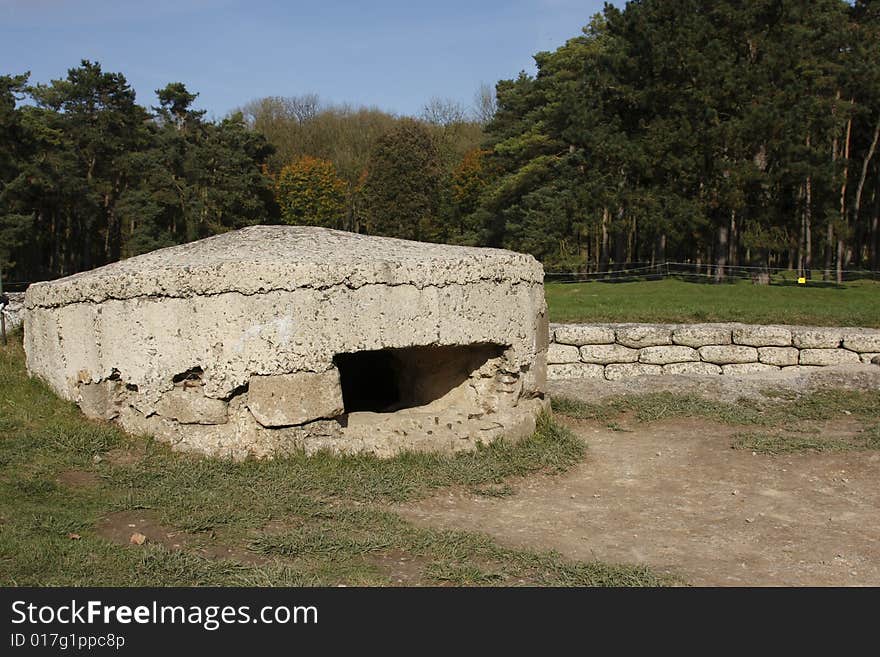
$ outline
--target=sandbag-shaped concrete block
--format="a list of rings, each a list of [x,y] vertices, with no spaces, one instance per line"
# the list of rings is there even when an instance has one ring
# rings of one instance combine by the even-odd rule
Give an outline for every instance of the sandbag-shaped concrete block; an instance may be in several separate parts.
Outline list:
[[[640,350],[638,359],[640,363],[663,365],[674,363],[685,362],[700,361],[699,353],[693,348],[686,346],[657,346],[655,347],[647,347]]]
[[[732,338],[731,336],[732,330],[730,325],[694,325],[690,326],[683,326],[676,328],[673,332],[673,340],[674,344],[688,346],[693,348],[697,348],[710,345],[726,345],[731,343]]]
[[[547,380],[575,379],[586,378],[594,379],[596,378],[600,379],[604,378],[605,366],[598,364],[576,363],[569,363],[565,364],[552,364],[547,366]]]
[[[560,325],[553,328],[555,341],[562,344],[578,346],[597,344],[612,344],[615,340],[615,333],[613,328],[601,326],[577,325]]]
[[[792,334],[791,329],[783,326],[759,325],[746,325],[735,327],[732,332],[732,338],[734,344],[758,347],[767,346],[790,346],[792,343]]]
[[[843,346],[847,349],[861,353],[872,352],[880,352],[880,331],[875,331],[864,330],[844,334]]]
[[[646,347],[668,345],[672,344],[672,327],[659,325],[649,325],[637,325],[623,326],[616,329],[616,341],[624,346],[637,349]]]
[[[750,363],[758,361],[758,352],[755,347],[747,346],[727,345],[729,346],[709,346],[701,347],[698,351],[702,360],[708,362],[720,365]]]
[[[810,365],[825,366],[847,364],[862,363],[858,353],[844,349],[802,349],[800,352],[800,365]]]
[[[776,366],[791,366],[799,364],[799,349],[792,347],[758,347],[759,362]]]
[[[809,348],[835,348],[839,347],[843,338],[843,331],[837,328],[815,327],[794,327],[792,330],[792,345],[800,349]]]
[[[603,345],[598,344],[596,345],[585,345],[580,348],[580,359],[586,363],[602,364],[621,363],[630,363],[637,362],[639,358],[639,350],[616,344]]]

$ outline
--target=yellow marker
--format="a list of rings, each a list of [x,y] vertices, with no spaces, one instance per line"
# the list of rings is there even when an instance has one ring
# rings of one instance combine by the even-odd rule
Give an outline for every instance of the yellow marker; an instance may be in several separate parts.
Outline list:
[[[805,285],[807,281],[805,277],[800,277],[797,279],[797,283],[801,285]]]

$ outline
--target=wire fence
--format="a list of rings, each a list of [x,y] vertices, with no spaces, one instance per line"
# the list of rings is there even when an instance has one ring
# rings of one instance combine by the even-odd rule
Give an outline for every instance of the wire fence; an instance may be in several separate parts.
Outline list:
[[[667,261],[660,263],[628,262],[619,267],[602,271],[545,271],[546,282],[569,283],[600,282],[628,282],[674,278],[691,282],[706,282],[747,280],[755,283],[785,285],[797,285],[799,277],[803,276],[809,285],[838,285],[838,273],[836,269],[815,268],[802,272],[792,269],[755,266],[727,265]],[[839,271],[840,283],[864,280],[880,281],[880,270],[848,269]]]
[[[626,262],[619,267],[601,271],[545,271],[546,282],[567,283],[604,282],[628,282],[674,278],[691,282],[714,282],[720,280],[731,282],[739,280],[781,285],[796,285],[800,273],[795,269],[736,265],[738,266],[669,261],[660,263],[640,262]],[[814,268],[804,273],[808,284],[836,285],[838,272],[834,269]],[[864,280],[880,281],[880,270],[848,269],[840,271],[840,279],[842,283]],[[33,281],[3,281],[3,291],[11,293],[24,292]]]

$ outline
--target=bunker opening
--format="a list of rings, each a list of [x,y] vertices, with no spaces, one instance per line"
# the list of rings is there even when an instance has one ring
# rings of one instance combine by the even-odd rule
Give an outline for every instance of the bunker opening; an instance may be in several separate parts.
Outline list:
[[[334,362],[339,371],[345,413],[360,412],[389,413],[404,409],[423,406],[445,398],[453,391],[466,384],[471,375],[492,359],[500,357],[506,348],[500,345],[480,343],[468,345],[442,346],[422,346],[336,354]]]

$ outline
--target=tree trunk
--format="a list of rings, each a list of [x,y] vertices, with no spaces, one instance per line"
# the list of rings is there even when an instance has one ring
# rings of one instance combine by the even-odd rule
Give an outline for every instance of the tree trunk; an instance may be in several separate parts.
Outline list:
[[[619,207],[617,214],[617,219],[612,231],[613,241],[613,260],[615,269],[620,269],[626,257],[626,250],[628,241],[629,227],[624,227],[624,207]]]
[[[832,277],[832,268],[834,249],[834,235],[833,224],[829,219],[827,226],[825,253],[825,263],[824,267],[823,280],[830,281]]]
[[[878,251],[880,251],[880,212],[875,212],[871,227],[871,269],[876,272],[880,266],[880,261],[878,261]]]
[[[836,281],[838,285],[842,283],[843,260],[845,245],[842,238],[843,231],[847,224],[846,215],[846,195],[848,179],[850,150],[852,130],[852,117],[847,122],[846,136],[843,156],[845,161],[843,175],[840,198],[840,210],[841,226],[838,231],[837,248],[837,256]]]
[[[664,232],[656,237],[652,257],[652,266],[659,268],[663,266],[666,260],[666,245],[667,237]]]
[[[738,249],[738,230],[735,210],[731,210],[730,218],[729,237],[728,254],[727,261],[730,266],[736,266],[738,263],[737,253]]]
[[[811,277],[812,261],[812,210],[811,206],[812,202],[812,177],[808,175],[805,184],[805,200],[804,213],[805,235],[805,277],[809,279]]]
[[[725,269],[727,262],[728,249],[729,229],[729,225],[719,225],[717,235],[717,251],[716,262],[715,281],[720,282],[724,280],[725,276]]]
[[[873,271],[880,269],[880,185],[874,189],[873,198],[873,204],[871,224],[870,259],[870,266]]]
[[[832,266],[834,258],[834,251],[835,247],[833,222],[829,215],[827,219],[826,234],[826,240],[824,252],[825,258],[823,276],[823,281],[830,281],[832,276]],[[836,162],[839,156],[839,144],[838,137],[835,135],[832,142],[832,163]],[[840,90],[837,94],[837,99],[840,100]]]
[[[858,225],[861,206],[861,201],[870,163],[875,154],[880,136],[880,116],[878,116],[878,121],[875,127],[871,143],[862,165],[860,176],[855,195],[853,206],[852,215],[853,225]]]
[[[801,213],[797,247],[797,274],[798,278],[804,276],[805,248],[806,221],[803,213]],[[798,192],[798,196],[800,197],[802,192]]]
[[[636,217],[633,217],[630,235],[630,239],[628,241],[628,249],[627,262],[633,262],[639,259],[639,255],[638,225]]]
[[[601,272],[607,272],[609,267],[610,250],[608,225],[610,220],[610,212],[606,207],[603,211],[601,227],[601,241],[600,260],[599,267]]]

